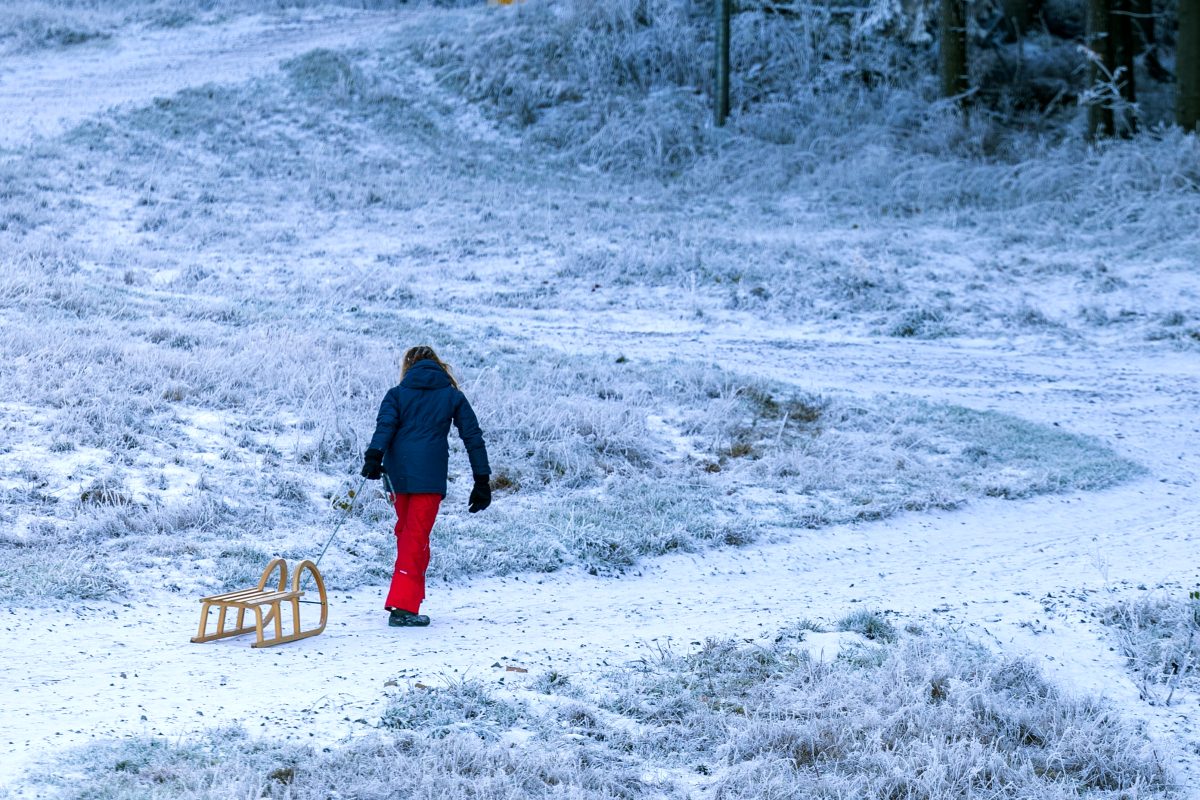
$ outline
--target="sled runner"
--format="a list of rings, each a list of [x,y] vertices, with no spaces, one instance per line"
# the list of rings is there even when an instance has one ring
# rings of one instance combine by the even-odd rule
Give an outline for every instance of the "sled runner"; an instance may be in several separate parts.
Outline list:
[[[284,559],[276,558],[266,567],[257,586],[202,598],[202,609],[198,635],[190,640],[195,644],[255,632],[258,638],[251,646],[257,648],[268,647],[318,635],[325,629],[328,613],[327,595],[322,577],[314,562],[305,559],[297,566],[288,590],[288,566]],[[318,627],[301,630],[300,603],[317,604],[317,601],[303,601],[302,577],[306,572],[311,575],[319,595],[320,619]],[[291,632],[285,635],[282,617],[283,603],[289,604],[291,612]],[[206,633],[210,611],[214,606],[219,609],[216,632]],[[230,610],[237,610],[236,626],[226,630],[226,617]],[[246,612],[254,613],[254,624],[245,624]],[[272,582],[272,575],[277,571],[278,579]],[[274,635],[267,635],[268,625]]]

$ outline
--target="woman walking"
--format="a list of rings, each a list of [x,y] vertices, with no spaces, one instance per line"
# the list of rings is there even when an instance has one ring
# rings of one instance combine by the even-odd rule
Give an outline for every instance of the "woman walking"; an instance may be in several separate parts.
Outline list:
[[[389,625],[403,627],[429,625],[429,617],[418,612],[425,597],[425,574],[430,558],[429,536],[447,488],[448,458],[448,432],[453,422],[466,447],[474,479],[468,509],[472,514],[490,506],[489,466],[484,440],[477,418],[450,371],[430,346],[408,348],[403,357],[400,383],[387,392],[379,410],[376,429],[365,454],[362,476],[377,480],[385,472],[397,517],[395,528],[397,551],[394,573],[385,606],[390,613]]]

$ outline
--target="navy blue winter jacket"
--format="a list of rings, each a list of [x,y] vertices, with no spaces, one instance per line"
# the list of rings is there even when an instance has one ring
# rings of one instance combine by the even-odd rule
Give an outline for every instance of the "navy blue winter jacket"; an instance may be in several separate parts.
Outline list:
[[[452,386],[449,377],[436,361],[422,360],[415,363],[407,370],[399,384],[388,391],[379,410],[376,429],[368,447],[384,451],[384,468],[395,493],[429,493],[446,494],[448,466],[448,434],[452,421],[457,428],[467,450],[473,475],[490,475],[490,470],[483,436],[475,414],[463,393]]]

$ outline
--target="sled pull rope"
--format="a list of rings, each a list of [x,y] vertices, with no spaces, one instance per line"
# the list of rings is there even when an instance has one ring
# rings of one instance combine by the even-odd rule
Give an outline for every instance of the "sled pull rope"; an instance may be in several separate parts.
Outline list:
[[[319,566],[321,560],[343,525],[351,515],[354,506],[365,484],[367,479],[364,477],[351,497],[345,513],[338,522],[330,536],[326,541],[314,563],[315,565]]]
[[[355,503],[365,484],[367,479],[364,477],[355,490],[352,495],[344,513],[338,522],[330,536],[326,541],[315,561],[313,563],[314,567],[318,567],[321,560],[336,537],[341,528],[345,522],[351,515]],[[315,603],[318,601],[310,601],[300,600],[299,603]],[[304,588],[302,583],[300,589]]]

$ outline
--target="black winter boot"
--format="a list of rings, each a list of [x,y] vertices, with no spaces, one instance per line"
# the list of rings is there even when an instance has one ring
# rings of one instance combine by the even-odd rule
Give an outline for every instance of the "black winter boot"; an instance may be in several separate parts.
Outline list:
[[[430,619],[427,615],[417,614],[401,609],[393,609],[390,613],[389,622],[389,626],[396,627],[423,627],[430,625]]]

